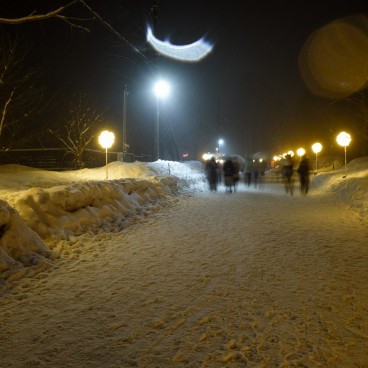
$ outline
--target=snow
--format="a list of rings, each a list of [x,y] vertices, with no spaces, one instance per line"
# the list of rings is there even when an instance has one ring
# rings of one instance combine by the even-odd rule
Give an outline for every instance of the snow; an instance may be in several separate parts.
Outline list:
[[[0,353],[4,367],[256,367],[364,367],[368,359],[368,244],[365,218],[368,207],[368,157],[349,162],[346,177],[344,167],[312,175],[311,189],[306,197],[295,190],[293,196],[285,194],[282,183],[269,180],[267,174],[263,183],[257,187],[240,184],[236,193],[228,194],[221,185],[216,192],[209,192],[202,164],[198,162],[111,163],[107,167],[67,172],[50,172],[14,165],[0,166],[0,342]]]
[[[133,218],[145,216],[160,207],[160,200],[169,195],[176,195],[180,189],[176,175],[180,175],[181,187],[203,185],[203,173],[192,170],[201,163],[192,163],[185,165],[174,162],[159,162],[149,164],[137,163],[132,164],[117,162],[110,163],[107,168],[107,181],[105,168],[83,170],[68,172],[52,172],[14,165],[1,166],[0,196],[4,200],[0,202],[0,224],[5,232],[0,241],[0,271],[6,271],[2,278],[8,278],[11,273],[13,280],[16,276],[15,270],[38,263],[41,259],[46,262],[45,256],[52,259],[59,256],[65,245],[63,241],[82,234],[89,228],[111,229],[117,223],[128,222]]]

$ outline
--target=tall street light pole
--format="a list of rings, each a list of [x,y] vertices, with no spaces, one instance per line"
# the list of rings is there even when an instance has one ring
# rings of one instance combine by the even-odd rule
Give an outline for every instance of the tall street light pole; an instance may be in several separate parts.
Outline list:
[[[322,148],[322,145],[318,142],[317,142],[312,145],[312,149],[316,156],[315,163],[315,175],[317,174],[318,166],[318,153],[321,152]]]
[[[169,92],[170,87],[169,86],[164,80],[160,80],[155,84],[154,89],[156,96],[156,122],[155,137],[156,159],[157,160],[161,159],[160,158],[160,147],[159,149],[160,143],[159,135],[160,129],[159,130],[160,121],[160,109],[159,105],[160,99],[166,96]]]
[[[343,177],[345,178],[347,174],[347,154],[346,147],[350,144],[351,140],[351,135],[345,132],[340,132],[336,139],[338,144],[344,147],[345,158],[344,162],[345,162],[344,168],[345,166],[345,174]]]
[[[155,138],[156,156],[156,160],[159,160],[160,156],[160,144],[159,139],[160,131],[160,127],[159,120],[160,122],[159,99],[159,95],[160,94],[156,93],[156,121]]]
[[[220,158],[220,147],[223,145],[224,141],[223,139],[219,139],[218,142],[218,154]]]
[[[105,149],[106,167],[106,179],[108,179],[108,148],[111,148],[112,144],[113,145],[115,138],[115,134],[109,131],[102,131],[98,138],[100,145]]]
[[[126,84],[124,87],[123,107],[123,162],[124,160],[124,156],[127,151],[127,132],[126,128],[127,118],[127,101],[128,89]]]
[[[301,162],[301,157],[305,154],[305,150],[303,148],[299,148],[297,151],[297,153],[299,157],[299,162]]]

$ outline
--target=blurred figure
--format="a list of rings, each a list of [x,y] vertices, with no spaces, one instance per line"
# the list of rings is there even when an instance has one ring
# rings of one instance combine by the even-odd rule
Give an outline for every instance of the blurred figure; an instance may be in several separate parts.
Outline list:
[[[223,167],[224,179],[224,183],[226,187],[226,191],[229,191],[231,194],[232,192],[232,188],[234,184],[234,169],[232,160],[229,158],[224,162]]]
[[[309,177],[311,169],[307,155],[303,155],[299,166],[297,170],[298,175],[299,173],[300,185],[300,189],[301,193],[305,195],[308,193],[309,189]]]
[[[291,155],[287,154],[284,159],[283,161],[282,172],[283,178],[284,176],[285,192],[288,193],[293,194],[293,184],[292,180],[293,172],[293,163]]]
[[[265,185],[265,173],[267,166],[267,164],[265,160],[261,159],[259,161],[259,167],[258,184],[258,189],[264,189]]]
[[[217,161],[217,185],[221,185],[222,181],[222,166],[221,161]]]
[[[236,190],[238,183],[240,179],[240,164],[237,159],[234,159],[233,162],[233,180],[234,192],[236,192]]]
[[[211,159],[206,162],[205,171],[206,177],[208,181],[210,190],[213,191],[217,191],[217,181],[218,183],[217,174],[217,165],[216,161],[214,157],[211,158]]]
[[[257,188],[259,176],[259,163],[257,159],[254,159],[252,163],[252,172],[253,176],[254,188]]]
[[[252,163],[250,158],[247,158],[245,163],[244,170],[244,177],[245,183],[249,188],[251,184],[252,168]]]

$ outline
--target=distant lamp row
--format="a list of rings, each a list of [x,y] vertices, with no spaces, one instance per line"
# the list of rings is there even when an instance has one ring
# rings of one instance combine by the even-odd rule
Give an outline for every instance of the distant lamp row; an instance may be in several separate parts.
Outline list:
[[[347,172],[346,165],[347,167],[346,151],[346,147],[350,144],[351,140],[351,135],[345,132],[340,132],[336,138],[337,143],[340,145],[344,147],[345,157],[345,177],[346,175],[346,170]],[[315,163],[315,173],[317,172],[318,166],[318,153],[320,153],[322,149],[322,144],[318,142],[316,142],[311,147],[316,156]],[[277,161],[283,158],[287,155],[294,156],[294,152],[292,151],[288,151],[290,152],[285,153],[280,156],[274,156],[274,161]],[[306,152],[304,148],[300,148],[296,151],[301,161],[301,158]]]

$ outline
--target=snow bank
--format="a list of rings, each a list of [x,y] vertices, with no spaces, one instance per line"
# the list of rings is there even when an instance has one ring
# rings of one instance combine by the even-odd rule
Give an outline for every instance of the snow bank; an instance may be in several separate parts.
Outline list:
[[[149,180],[142,180],[125,179],[109,181],[92,181],[65,186],[59,186],[46,189],[34,188],[24,191],[13,204],[29,227],[44,239],[51,237],[68,240],[69,235],[79,235],[92,226],[100,226],[104,221],[124,217],[129,217],[137,213],[141,213],[143,208],[153,205],[166,195],[177,194],[177,180],[171,176]]]
[[[11,274],[8,269],[18,270],[25,266],[31,266],[36,264],[50,256],[50,252],[46,245],[36,233],[29,228],[16,210],[8,205],[5,201],[0,200],[0,272],[3,278],[8,278]]]
[[[344,165],[341,169],[328,172],[319,173],[313,177],[313,184],[316,193],[322,194],[325,193],[329,193],[338,199],[346,203],[353,208],[358,210],[363,214],[367,213],[368,209],[368,157],[362,157],[351,161],[347,166],[346,175]]]
[[[162,206],[166,199],[184,191],[203,190],[199,187],[205,185],[201,163],[190,163],[186,165],[175,162],[159,161],[151,164],[114,162],[108,165],[108,180],[106,180],[106,168],[88,169],[60,173],[34,169],[16,165],[5,165],[1,167],[0,194],[5,201],[0,201],[0,279],[4,280],[23,267],[46,262],[50,258],[56,257],[63,251],[66,241],[93,229],[110,229],[130,221],[139,219]]]

